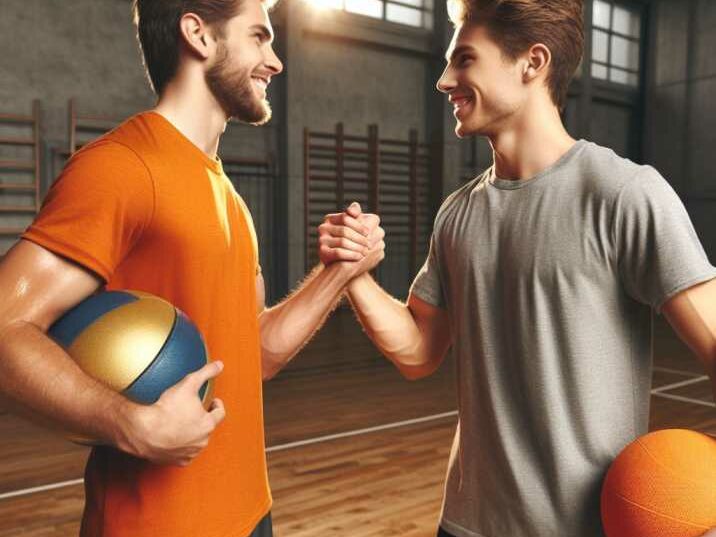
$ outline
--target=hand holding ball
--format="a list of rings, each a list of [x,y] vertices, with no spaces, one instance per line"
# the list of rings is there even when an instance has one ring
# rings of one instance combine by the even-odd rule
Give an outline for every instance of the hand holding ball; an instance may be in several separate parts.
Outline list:
[[[48,334],[59,343],[87,374],[99,380],[137,403],[151,404],[157,401],[164,391],[178,383],[187,375],[202,368],[208,361],[206,348],[200,333],[187,316],[165,300],[144,292],[130,291],[110,291],[91,296],[69,311],[50,327]],[[211,402],[211,381],[207,381],[197,392],[205,407]]]

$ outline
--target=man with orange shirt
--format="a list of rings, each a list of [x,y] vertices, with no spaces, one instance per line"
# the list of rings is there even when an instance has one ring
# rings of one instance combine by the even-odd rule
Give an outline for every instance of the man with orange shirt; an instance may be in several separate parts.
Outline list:
[[[264,310],[264,286],[258,261],[256,239],[248,210],[227,179],[216,156],[220,136],[231,116],[257,126],[270,118],[265,87],[283,68],[272,48],[273,33],[268,16],[270,0],[135,0],[135,14],[147,71],[159,100],[154,110],[139,114],[75,154],[48,194],[39,216],[0,264],[0,391],[6,398],[68,430],[103,441],[92,451],[85,474],[86,505],[81,532],[83,536],[183,537],[263,537],[271,535],[270,498],[264,450],[261,382],[277,373],[322,324],[351,278],[375,265],[383,255],[365,252],[382,250],[382,231],[373,220],[365,225],[350,217],[336,216],[336,225],[344,225],[353,251],[336,251],[359,262],[316,269],[290,297],[271,309]],[[164,297],[188,314],[201,330],[214,361],[165,392],[156,404],[145,406],[135,404],[84,374],[59,346],[46,336],[47,328],[66,311],[104,285],[108,289],[137,289]],[[215,399],[206,411],[197,397],[198,386],[215,377]]]

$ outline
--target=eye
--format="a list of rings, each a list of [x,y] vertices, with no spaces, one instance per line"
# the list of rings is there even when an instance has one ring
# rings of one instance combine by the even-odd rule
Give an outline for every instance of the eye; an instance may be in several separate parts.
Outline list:
[[[474,60],[471,56],[466,55],[462,55],[458,57],[457,64],[460,67],[466,67],[470,65]]]
[[[258,32],[260,33],[257,33],[253,34],[253,36],[257,41],[260,44],[264,43],[263,42],[264,37],[262,33]]]

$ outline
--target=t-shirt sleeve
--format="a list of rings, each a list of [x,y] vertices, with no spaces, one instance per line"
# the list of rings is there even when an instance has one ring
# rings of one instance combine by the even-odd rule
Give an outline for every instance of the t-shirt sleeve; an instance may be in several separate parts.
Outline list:
[[[615,228],[620,276],[627,291],[634,299],[652,306],[659,312],[664,303],[683,290],[716,277],[716,269],[711,265],[699,240],[683,203],[665,179],[653,168],[645,165],[621,190],[616,201]]]
[[[154,208],[154,191],[150,174],[143,162],[134,151],[123,145],[112,141],[101,141],[86,147],[74,155],[50,189],[35,220],[21,237],[84,266],[108,282],[117,267],[132,249],[152,219]]]
[[[439,259],[435,237],[435,233],[432,234],[427,258],[424,264],[416,276],[411,286],[410,292],[425,302],[438,307],[445,308],[446,306],[445,293],[442,285],[441,274],[439,263]]]

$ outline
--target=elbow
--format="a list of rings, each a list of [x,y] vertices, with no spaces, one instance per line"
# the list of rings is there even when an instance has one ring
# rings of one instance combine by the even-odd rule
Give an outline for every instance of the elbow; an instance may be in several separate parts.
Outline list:
[[[405,359],[391,358],[391,360],[396,366],[403,377],[410,381],[416,381],[427,377],[434,373],[437,368],[442,361],[442,357],[419,359],[413,358],[407,362]]]
[[[427,377],[433,372],[431,371],[421,370],[417,370],[414,368],[407,369],[405,368],[400,368],[400,373],[406,380],[411,381],[417,381]]]
[[[274,362],[268,359],[264,355],[262,358],[262,364],[261,369],[262,377],[262,381],[266,382],[272,379],[277,375],[281,368],[277,366]]]
[[[267,371],[264,369],[262,369],[262,382],[266,382],[273,379],[277,373],[278,372],[272,371]]]

